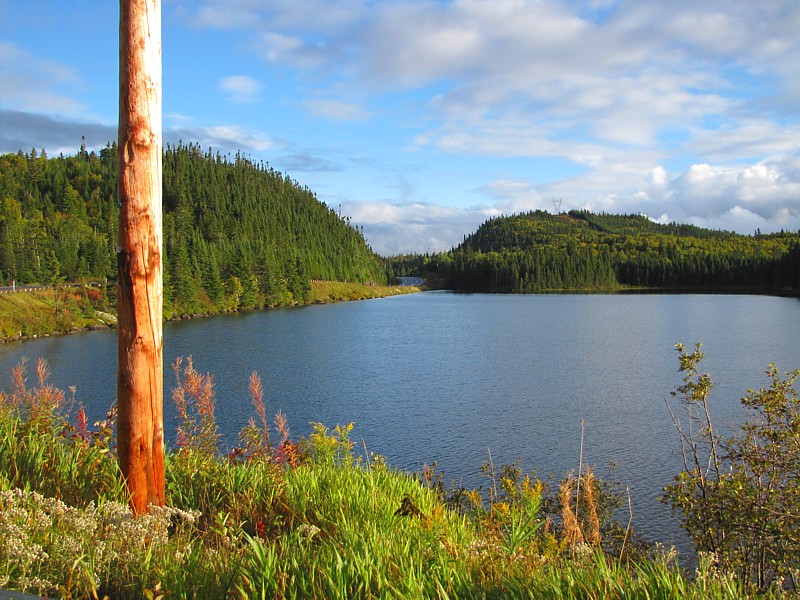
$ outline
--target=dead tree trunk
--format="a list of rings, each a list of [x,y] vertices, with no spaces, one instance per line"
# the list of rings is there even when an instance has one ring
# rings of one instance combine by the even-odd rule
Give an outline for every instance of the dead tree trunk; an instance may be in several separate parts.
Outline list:
[[[121,470],[126,480],[134,511],[138,514],[146,512],[149,504],[163,505],[165,498],[163,425],[162,288],[162,219],[161,0],[120,0],[120,76],[118,150],[119,165],[118,184],[119,215],[118,278],[118,451]]]

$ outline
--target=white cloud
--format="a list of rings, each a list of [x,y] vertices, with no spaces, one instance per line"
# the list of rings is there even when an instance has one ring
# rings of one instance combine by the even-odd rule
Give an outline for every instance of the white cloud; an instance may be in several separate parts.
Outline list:
[[[464,235],[476,229],[481,223],[494,214],[493,210],[484,208],[461,209],[426,203],[397,203],[384,201],[380,202],[342,202],[343,214],[349,215],[355,224],[363,226],[366,239],[375,252],[386,257],[402,253],[440,251],[448,250],[462,241]]]
[[[753,119],[747,118],[717,130],[700,132],[687,145],[687,149],[710,160],[726,161],[734,161],[764,156],[783,156],[797,150],[800,145],[800,122],[786,125],[766,119]]]
[[[310,54],[306,48],[301,38],[273,32],[265,32],[262,37],[263,51],[266,58],[273,63],[279,63],[288,62],[293,59],[301,66],[306,67],[311,66],[311,62],[305,60],[301,61],[298,57],[303,54],[306,55]]]
[[[256,102],[262,87],[260,82],[250,76],[244,75],[233,75],[221,79],[219,83],[219,88],[227,94],[230,101],[237,104],[243,104]]]
[[[245,129],[238,125],[219,125],[204,127],[175,127],[169,128],[164,131],[165,142],[176,144],[180,141],[187,143],[197,143],[204,149],[210,147],[223,153],[241,151],[266,151],[283,145],[274,140],[264,133]]]
[[[355,86],[381,93],[437,87],[418,123],[430,119],[433,127],[417,136],[416,142],[458,153],[467,139],[490,154],[541,156],[576,139],[578,144],[621,145],[649,149],[662,146],[664,133],[691,138],[716,132],[720,126],[736,129],[737,113],[754,100],[737,98],[736,77],[776,80],[781,90],[762,101],[786,101],[780,94],[794,94],[800,87],[787,65],[800,56],[795,24],[800,24],[800,7],[792,0],[732,5],[721,0],[699,4],[685,0],[668,3],[597,1],[588,7],[605,15],[599,23],[584,15],[585,3],[497,0],[490,3],[480,0],[422,1],[400,3],[356,1],[297,3],[284,0],[263,5],[250,0],[226,2],[215,0],[202,3],[198,11],[226,11],[247,15],[248,27],[260,36],[262,53],[269,61],[308,72],[317,78],[317,87]],[[576,152],[563,149],[559,156],[598,156],[598,152]],[[539,130],[538,143],[530,144],[532,127]],[[720,125],[707,125],[709,117]]]
[[[200,27],[209,27],[219,29],[235,29],[251,27],[260,20],[259,11],[257,3],[246,1],[218,3],[209,2],[197,9],[197,14],[191,19],[194,25]]]
[[[201,2],[184,5],[182,9],[190,15],[189,19],[193,26],[221,29],[247,29],[260,28],[299,29],[323,32],[336,32],[359,18],[366,7],[362,0],[304,0],[301,4],[294,0],[272,0],[268,3],[261,0],[206,0]],[[309,19],[309,15],[313,15],[314,19]]]
[[[59,62],[39,58],[17,45],[0,41],[0,106],[24,111],[68,115],[78,114],[85,109],[84,105],[65,92],[61,88],[73,89],[82,83],[74,68]]]
[[[349,102],[333,99],[312,99],[304,102],[303,105],[313,116],[322,118],[337,122],[356,121],[363,121],[369,118],[369,112],[362,106],[356,103]]]
[[[252,70],[249,59],[236,74],[216,80],[220,89],[235,103],[259,101],[271,77],[282,84],[276,102],[299,119],[280,134],[293,137],[291,146],[268,134],[275,120],[243,124],[222,113],[215,128],[174,117],[164,136],[230,151],[269,152],[271,162],[335,183],[334,171],[352,170],[353,196],[370,197],[364,190],[375,183],[392,196],[374,205],[352,202],[352,218],[363,225],[373,244],[388,251],[447,249],[491,215],[539,208],[551,211],[553,198],[564,198],[563,207],[637,213],[745,230],[797,228],[800,209],[800,80],[796,73],[800,58],[800,4],[795,0],[732,3],[727,0],[653,2],[646,0],[418,0],[397,2],[366,0],[203,0],[177,3],[198,35],[237,37],[232,51],[260,57],[262,71]],[[82,129],[106,136],[112,126],[92,124],[75,92],[83,83],[74,70],[58,61],[44,61],[17,45],[0,42],[0,106],[5,110],[1,138],[37,146],[76,147]],[[438,197],[423,179],[427,173],[446,172],[449,186],[440,199],[445,208],[413,201]],[[571,162],[571,177],[537,166],[539,157]],[[483,159],[493,167],[460,178],[457,163],[462,156],[471,168]],[[464,209],[451,207],[477,194],[487,205]],[[323,191],[339,198],[346,192],[328,188]],[[355,156],[370,157],[370,163],[355,164]],[[436,161],[443,156],[449,162],[442,170]],[[534,174],[519,165],[529,160]],[[402,180],[396,191],[387,183]]]
[[[523,180],[496,180],[478,189],[488,200],[487,204],[464,209],[423,203],[373,202],[343,202],[344,211],[359,225],[363,225],[366,237],[376,251],[383,255],[447,250],[457,245],[483,222],[492,217],[536,210],[555,211],[554,198],[561,210],[584,209],[614,213],[645,213],[663,223],[675,221],[692,223],[704,227],[750,233],[759,228],[763,233],[781,230],[800,230],[800,156],[784,162],[734,167],[714,167],[704,164],[698,164],[675,176],[670,176],[661,165],[645,171],[626,172],[618,168],[618,193],[600,193],[589,175],[588,182],[579,177],[551,184],[539,185]]]
[[[784,171],[779,163],[762,163],[748,166],[728,167],[713,167],[707,164],[694,165],[685,173],[676,178],[671,185],[673,194],[670,199],[673,205],[683,210],[690,218],[697,217],[707,219],[721,217],[734,208],[743,209],[771,222],[776,226],[783,226],[800,217],[800,181]]]

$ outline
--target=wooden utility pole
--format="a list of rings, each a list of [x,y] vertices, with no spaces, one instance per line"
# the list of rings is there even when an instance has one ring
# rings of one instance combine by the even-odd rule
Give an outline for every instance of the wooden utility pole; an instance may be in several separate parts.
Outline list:
[[[162,258],[162,133],[161,0],[120,0],[120,74],[118,152],[119,245],[117,249],[118,267],[118,376],[117,380],[118,424],[118,451],[121,470],[126,480],[134,513],[145,513],[149,504],[163,505],[165,499],[163,423]]]

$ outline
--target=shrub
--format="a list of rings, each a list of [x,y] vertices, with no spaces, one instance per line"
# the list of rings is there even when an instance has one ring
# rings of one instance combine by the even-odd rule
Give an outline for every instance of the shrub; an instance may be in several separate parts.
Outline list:
[[[685,468],[665,490],[664,498],[683,519],[683,525],[700,553],[708,553],[722,572],[733,574],[743,582],[763,589],[771,585],[794,590],[798,589],[800,569],[800,478],[800,399],[792,386],[800,371],[781,373],[771,364],[766,372],[770,384],[768,388],[748,391],[742,402],[751,412],[748,418],[731,437],[723,437],[714,427],[708,401],[713,385],[710,375],[700,373],[699,365],[703,358],[699,343],[691,354],[680,343],[677,348],[684,383],[672,394],[684,410],[683,420],[670,405],[670,410],[679,436]]]

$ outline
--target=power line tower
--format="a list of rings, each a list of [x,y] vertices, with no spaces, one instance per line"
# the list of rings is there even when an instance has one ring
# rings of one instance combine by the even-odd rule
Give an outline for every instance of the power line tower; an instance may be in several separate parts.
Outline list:
[[[560,215],[561,213],[561,207],[563,200],[561,197],[557,201],[554,197],[552,201],[556,214]]]

